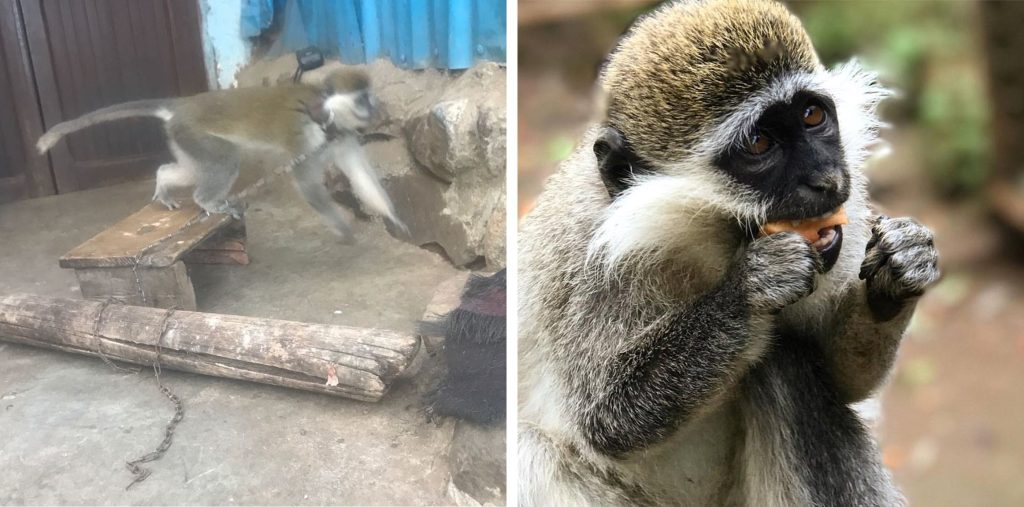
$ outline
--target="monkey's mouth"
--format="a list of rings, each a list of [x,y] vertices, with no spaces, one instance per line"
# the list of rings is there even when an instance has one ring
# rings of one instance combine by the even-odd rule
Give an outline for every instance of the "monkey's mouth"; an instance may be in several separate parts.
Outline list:
[[[849,222],[844,208],[841,206],[820,216],[805,219],[791,220],[781,220],[770,222],[761,226],[761,235],[768,235],[786,231],[795,232],[804,237],[821,256],[823,263],[823,271],[828,272],[836,263],[842,246],[843,232],[842,226]]]
[[[827,272],[831,270],[837,262],[842,245],[843,235],[843,230],[841,225],[836,225],[830,228],[823,229],[819,231],[819,239],[812,243],[812,246],[820,253],[823,264],[823,272]]]

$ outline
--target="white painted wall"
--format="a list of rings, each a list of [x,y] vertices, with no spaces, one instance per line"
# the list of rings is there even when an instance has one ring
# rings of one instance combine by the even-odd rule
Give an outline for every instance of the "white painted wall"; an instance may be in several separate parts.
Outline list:
[[[211,90],[235,87],[235,76],[240,69],[249,63],[251,55],[251,43],[241,35],[240,17],[242,0],[198,0],[202,19],[203,48],[208,79]]]

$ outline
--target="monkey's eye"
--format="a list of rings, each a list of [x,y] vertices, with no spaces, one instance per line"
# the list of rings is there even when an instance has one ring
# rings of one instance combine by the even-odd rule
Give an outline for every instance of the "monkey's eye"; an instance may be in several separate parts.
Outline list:
[[[804,124],[811,127],[819,125],[825,120],[825,110],[817,104],[810,104],[805,109],[803,113],[803,120]]]
[[[747,151],[754,155],[760,155],[768,151],[772,147],[773,143],[771,139],[763,134],[759,132],[756,133],[748,140]]]

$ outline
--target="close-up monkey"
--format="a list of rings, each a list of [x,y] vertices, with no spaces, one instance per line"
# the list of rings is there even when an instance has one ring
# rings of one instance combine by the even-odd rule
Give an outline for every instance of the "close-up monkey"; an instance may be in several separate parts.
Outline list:
[[[519,498],[522,505],[603,505],[890,506],[905,503],[881,460],[877,444],[851,404],[869,398],[886,379],[919,296],[940,277],[932,232],[912,219],[880,216],[869,207],[864,166],[881,126],[875,108],[889,93],[855,61],[826,70],[798,19],[774,1],[672,1],[639,19],[613,52],[601,74],[603,114],[548,183],[519,233]]]
[[[240,219],[244,208],[243,203],[231,202],[228,195],[238,176],[243,152],[252,153],[277,164],[293,161],[292,173],[297,187],[307,201],[345,241],[351,241],[350,213],[335,203],[324,183],[324,170],[333,163],[345,174],[353,191],[370,210],[387,218],[400,228],[404,228],[357,140],[356,133],[371,124],[376,107],[368,76],[361,70],[343,69],[330,73],[320,84],[296,84],[211,91],[189,97],[133,101],[106,107],[54,126],[38,140],[37,149],[44,154],[66,135],[95,124],[136,117],[156,117],[164,121],[167,139],[175,161],[158,167],[153,199],[174,210],[180,205],[170,196],[173,189],[194,186],[193,199],[207,213],[226,213]]]

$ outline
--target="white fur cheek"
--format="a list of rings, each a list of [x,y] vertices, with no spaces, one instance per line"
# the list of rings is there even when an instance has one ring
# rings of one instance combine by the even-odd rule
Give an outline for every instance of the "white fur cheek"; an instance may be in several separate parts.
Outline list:
[[[338,126],[342,128],[360,128],[368,126],[370,118],[369,112],[364,113],[365,118],[361,118],[357,113],[362,109],[357,102],[357,94],[333,94],[324,101],[324,108],[333,113],[333,122]]]
[[[693,246],[703,238],[712,238],[722,235],[721,227],[731,222],[760,221],[764,212],[752,194],[742,191],[703,167],[688,171],[670,168],[665,170],[666,174],[636,177],[632,185],[616,197],[607,210],[588,247],[588,262],[600,258],[608,272],[623,262],[638,253],[655,260],[660,253],[677,246]]]

